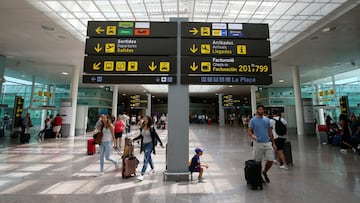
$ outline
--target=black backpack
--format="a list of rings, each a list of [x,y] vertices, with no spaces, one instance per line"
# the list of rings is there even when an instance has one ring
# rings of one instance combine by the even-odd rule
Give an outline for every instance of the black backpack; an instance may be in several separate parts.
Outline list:
[[[287,131],[287,129],[283,122],[281,121],[281,117],[280,115],[278,120],[274,119],[275,121],[275,131],[279,136],[283,136],[286,135]]]

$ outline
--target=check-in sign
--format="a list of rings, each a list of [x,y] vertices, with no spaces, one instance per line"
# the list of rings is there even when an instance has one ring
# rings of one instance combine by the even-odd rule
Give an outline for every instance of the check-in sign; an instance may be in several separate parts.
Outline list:
[[[176,55],[177,47],[176,42],[176,38],[145,38],[147,39],[141,38],[88,38],[86,42],[85,54],[92,55],[159,55]]]
[[[181,62],[182,66],[181,70],[182,74],[215,74],[248,75],[268,75],[272,73],[271,64],[271,60],[266,57],[182,57]]]

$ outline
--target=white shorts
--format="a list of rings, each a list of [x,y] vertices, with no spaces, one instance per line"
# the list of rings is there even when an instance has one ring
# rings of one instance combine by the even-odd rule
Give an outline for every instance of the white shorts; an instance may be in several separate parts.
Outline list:
[[[272,142],[260,143],[259,143],[255,141],[252,143],[254,143],[253,147],[254,151],[254,158],[255,160],[260,162],[264,160],[265,161],[272,161],[275,159],[274,150],[272,144]]]
[[[60,132],[61,126],[54,126],[53,128],[53,132],[56,132],[54,133],[59,132]]]

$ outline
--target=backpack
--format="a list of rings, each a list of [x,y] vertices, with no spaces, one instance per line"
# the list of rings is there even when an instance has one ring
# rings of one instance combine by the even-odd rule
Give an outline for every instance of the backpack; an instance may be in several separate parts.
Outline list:
[[[281,121],[281,117],[280,115],[278,120],[274,119],[272,120],[275,120],[275,131],[279,136],[283,136],[286,135],[287,131],[287,129],[283,122]]]

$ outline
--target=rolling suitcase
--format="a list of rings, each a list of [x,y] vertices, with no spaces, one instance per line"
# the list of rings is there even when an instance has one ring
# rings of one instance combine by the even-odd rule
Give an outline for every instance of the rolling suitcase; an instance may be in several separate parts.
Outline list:
[[[27,143],[29,142],[30,138],[30,134],[26,133],[22,134],[20,134],[20,141],[22,144]]]
[[[131,157],[127,157],[123,158],[122,176],[122,178],[126,178],[134,176],[136,176],[136,157],[132,156]]]
[[[262,190],[263,189],[262,185],[263,181],[261,175],[261,162],[257,162],[254,160],[249,160],[245,162],[245,169],[244,167],[245,178],[247,182],[248,185],[250,185],[252,190],[256,190],[258,189]]]
[[[285,141],[284,148],[284,153],[285,159],[287,163],[288,166],[293,166],[293,160],[292,155],[291,142],[289,141]]]
[[[322,144],[328,144],[328,133],[326,132],[319,132],[320,138],[321,145]]]
[[[88,155],[92,155],[95,154],[96,150],[96,145],[95,147],[94,139],[88,139],[87,144],[87,153]]]

